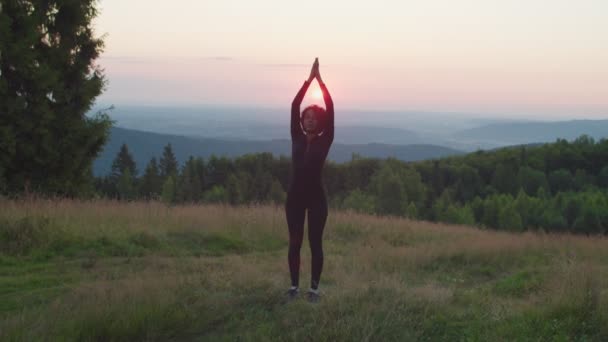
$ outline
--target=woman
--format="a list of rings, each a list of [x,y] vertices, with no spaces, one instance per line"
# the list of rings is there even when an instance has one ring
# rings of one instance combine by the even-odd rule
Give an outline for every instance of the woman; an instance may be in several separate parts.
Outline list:
[[[326,199],[322,184],[321,174],[323,166],[334,137],[334,109],[332,100],[319,72],[318,57],[313,64],[309,78],[304,83],[292,102],[291,115],[292,158],[293,169],[292,180],[288,192],[286,204],[286,214],[289,231],[289,246],[288,259],[291,278],[291,287],[287,292],[288,300],[294,299],[299,293],[300,250],[303,239],[305,214],[308,210],[308,235],[312,258],[311,269],[311,285],[307,295],[309,301],[318,302],[320,298],[318,288],[323,265],[322,236],[328,212]],[[316,78],[322,91],[326,109],[316,105],[307,106],[300,114],[300,105],[311,82]]]

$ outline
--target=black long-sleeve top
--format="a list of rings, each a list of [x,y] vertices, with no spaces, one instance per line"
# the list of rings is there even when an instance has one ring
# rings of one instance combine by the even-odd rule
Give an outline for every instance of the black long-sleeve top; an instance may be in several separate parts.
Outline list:
[[[300,124],[300,106],[310,83],[306,80],[292,102],[291,115],[292,158],[293,171],[293,175],[290,189],[300,191],[314,191],[322,189],[322,182],[321,178],[322,170],[325,161],[334,138],[334,107],[332,99],[324,83],[319,82],[326,107],[326,118],[322,121],[325,125],[323,132],[315,137],[309,142]]]

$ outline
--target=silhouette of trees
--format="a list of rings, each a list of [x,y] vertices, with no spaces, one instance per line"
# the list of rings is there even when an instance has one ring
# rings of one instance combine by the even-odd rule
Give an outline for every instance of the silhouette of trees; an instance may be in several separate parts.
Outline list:
[[[427,161],[407,163],[390,158],[385,160],[367,159],[356,156],[348,163],[339,164],[328,162],[324,170],[324,180],[330,205],[336,208],[344,208],[370,214],[403,216],[410,218],[480,226],[517,232],[537,229],[588,234],[604,234],[608,227],[608,141],[580,138],[572,142],[559,140],[554,143],[530,147],[505,148],[489,152],[480,151],[462,156]],[[144,198],[154,198],[151,194],[161,194],[162,200],[168,203],[223,203],[237,205],[256,203],[284,203],[291,172],[290,159],[282,156],[277,158],[268,153],[246,155],[232,159],[213,156],[206,160],[190,157],[179,170],[170,145],[163,150],[164,165],[176,165],[165,169],[164,173],[173,175],[157,182],[155,159],[149,162],[143,177],[129,182],[129,174],[137,174],[126,145],[118,155],[112,172],[119,176],[100,178],[96,180],[96,189],[101,195],[118,198],[132,198],[134,193]],[[140,188],[134,191],[130,184]]]

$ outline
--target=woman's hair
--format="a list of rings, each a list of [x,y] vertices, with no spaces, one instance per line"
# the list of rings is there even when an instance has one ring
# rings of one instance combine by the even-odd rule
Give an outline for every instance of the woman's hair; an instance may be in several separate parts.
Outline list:
[[[326,118],[326,110],[318,105],[314,104],[308,106],[302,110],[300,117],[300,121],[302,125],[302,127],[304,127],[303,123],[304,115],[307,111],[312,111],[313,115],[316,117],[317,121],[317,126],[315,134],[316,133],[321,133],[325,128],[326,122],[325,124]]]

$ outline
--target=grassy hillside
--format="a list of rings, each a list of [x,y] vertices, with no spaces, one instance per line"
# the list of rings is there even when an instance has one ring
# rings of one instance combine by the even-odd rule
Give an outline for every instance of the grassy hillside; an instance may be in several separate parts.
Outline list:
[[[217,340],[452,340],[606,340],[608,336],[608,240],[566,235],[513,234],[344,212],[330,212],[325,235],[325,266],[321,284],[323,296],[320,304],[310,304],[302,299],[285,305],[282,294],[289,284],[286,257],[287,231],[282,207],[181,206],[170,208],[158,203],[138,203],[25,200],[21,201],[0,200],[0,340]],[[306,285],[310,272],[308,245],[303,244],[302,285]]]

